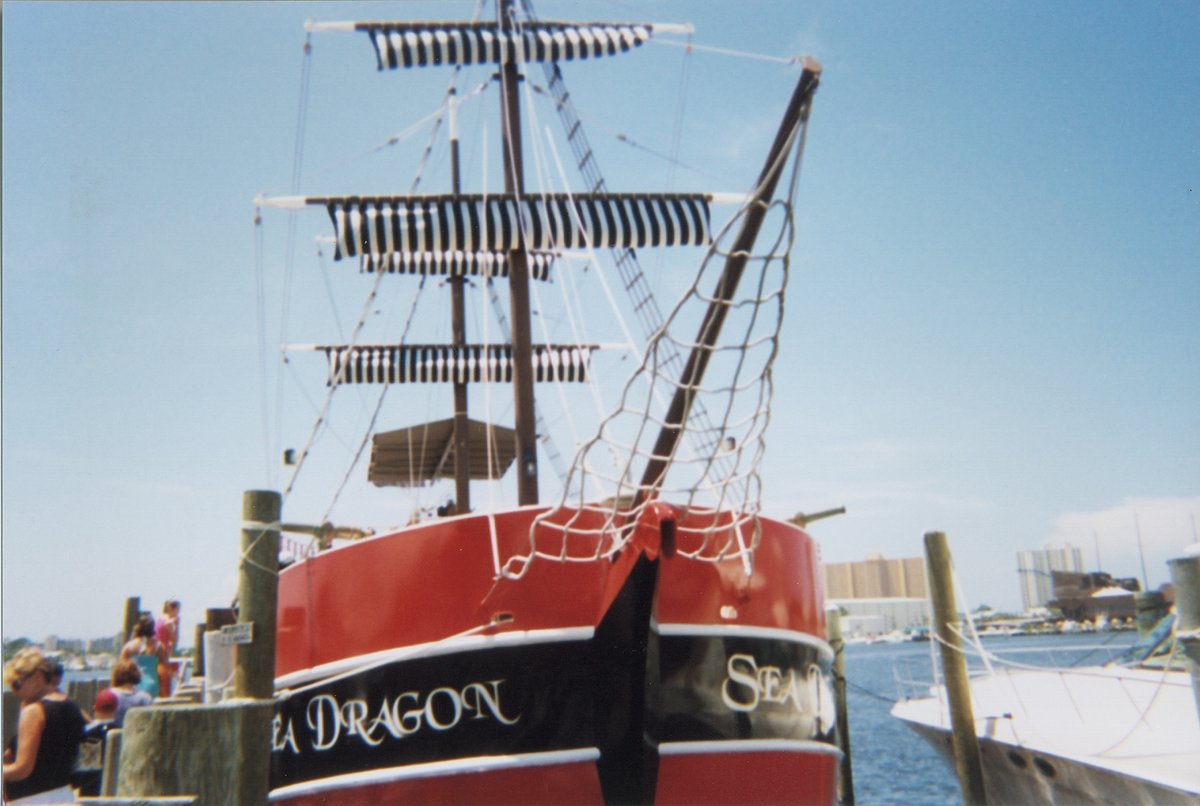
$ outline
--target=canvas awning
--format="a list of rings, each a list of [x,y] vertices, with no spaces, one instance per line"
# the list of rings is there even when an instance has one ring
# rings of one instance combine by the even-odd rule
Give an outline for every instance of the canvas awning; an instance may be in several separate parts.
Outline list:
[[[373,440],[368,476],[369,481],[378,486],[416,486],[445,478],[454,479],[456,463],[453,434],[453,419],[447,419],[376,434]],[[515,431],[510,428],[488,424],[482,421],[468,420],[468,462],[469,476],[472,480],[497,479],[503,476],[515,458]],[[489,473],[489,439],[492,464]]]

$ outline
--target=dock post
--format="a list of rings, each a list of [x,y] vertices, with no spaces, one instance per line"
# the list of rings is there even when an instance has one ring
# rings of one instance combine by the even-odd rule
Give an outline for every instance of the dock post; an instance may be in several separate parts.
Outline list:
[[[140,615],[140,597],[135,596],[126,598],[121,637],[120,642],[122,646],[131,639],[133,630],[137,623]],[[117,647],[119,652],[121,647]]]
[[[118,728],[109,731],[105,737],[105,750],[102,771],[101,796],[108,797],[115,796],[117,791],[122,741],[122,729]]]
[[[243,522],[238,594],[239,624],[251,624],[252,638],[249,643],[239,645],[234,677],[235,695],[241,698],[272,699],[274,690],[275,639],[278,581],[278,560],[281,496],[275,491],[246,491],[243,498]]]
[[[273,703],[269,700],[229,700],[216,705],[184,704],[160,705],[129,709],[122,729],[115,797],[137,802],[165,797],[193,797],[198,806],[266,806],[269,789],[269,764]]]
[[[202,622],[196,624],[194,628],[193,658],[192,675],[194,679],[204,678],[205,659],[204,650],[204,637],[206,630],[206,624]]]
[[[1196,544],[1189,549],[1185,557],[1168,561],[1168,565],[1174,586],[1177,618],[1176,635],[1187,656],[1198,715],[1200,715],[1200,544]]]
[[[843,755],[840,766],[839,803],[851,806],[855,803],[852,769],[850,731],[846,693],[846,681],[844,671],[844,650],[845,646],[842,633],[840,610],[835,605],[826,610],[829,641],[834,653],[834,658],[832,667],[836,712],[837,735],[837,744]]]
[[[954,628],[960,624],[952,576],[952,560],[945,532],[928,532],[924,537],[936,632],[940,644],[945,686],[949,703],[955,764],[965,806],[984,806],[986,802],[980,751],[976,733],[965,657],[963,653],[961,636]]]

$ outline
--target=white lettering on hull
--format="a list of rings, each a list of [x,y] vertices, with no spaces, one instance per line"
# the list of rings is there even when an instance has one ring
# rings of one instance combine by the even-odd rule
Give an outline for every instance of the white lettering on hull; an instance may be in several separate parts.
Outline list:
[[[760,706],[790,708],[797,712],[807,725],[805,729],[806,738],[812,738],[831,729],[834,719],[832,690],[819,665],[811,662],[803,672],[771,665],[759,666],[754,656],[746,653],[734,653],[727,658],[726,676],[721,685],[721,697],[724,704],[733,711],[745,713],[756,711]]]
[[[503,680],[469,683],[462,688],[438,687],[423,695],[420,691],[409,691],[371,703],[364,699],[341,700],[332,694],[319,694],[308,700],[302,726],[307,728],[308,749],[318,752],[328,751],[344,739],[354,739],[370,747],[376,747],[387,738],[402,739],[425,730],[441,732],[451,730],[466,720],[491,719],[507,727],[516,724],[522,717],[508,717],[503,711],[500,688]],[[301,749],[293,719],[276,715],[273,728],[273,750],[299,754]]]

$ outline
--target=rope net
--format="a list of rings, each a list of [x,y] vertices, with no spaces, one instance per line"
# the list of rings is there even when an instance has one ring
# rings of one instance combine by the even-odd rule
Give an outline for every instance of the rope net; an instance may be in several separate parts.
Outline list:
[[[639,364],[623,387],[618,406],[603,418],[595,435],[581,445],[573,460],[561,498],[531,526],[527,550],[508,558],[500,572],[509,579],[522,577],[534,561],[589,562],[611,557],[635,537],[638,523],[659,523],[664,502],[675,509],[675,540],[672,550],[690,559],[711,562],[739,559],[749,575],[760,536],[761,485],[760,470],[773,390],[772,373],[778,347],[795,228],[793,206],[801,149],[798,145],[777,198],[766,204],[766,217],[754,252],[742,256],[747,261],[736,294],[722,302],[717,296],[726,262],[735,256],[731,246],[756,201],[746,204],[717,234],[690,286],[649,339]],[[661,430],[673,427],[667,419],[668,404],[681,392],[688,401],[681,434],[669,456],[656,456],[653,448]],[[682,383],[678,354],[707,351],[707,371],[692,385]],[[706,347],[702,342],[706,314],[713,305],[725,307],[725,323],[717,340]],[[647,480],[646,468],[665,459],[665,471]],[[795,144],[803,139],[801,126]]]

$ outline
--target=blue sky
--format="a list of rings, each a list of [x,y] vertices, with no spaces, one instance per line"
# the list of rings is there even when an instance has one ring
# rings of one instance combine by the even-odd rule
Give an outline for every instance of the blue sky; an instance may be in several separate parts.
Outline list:
[[[1117,575],[1141,575],[1136,540],[1140,530],[1151,587],[1166,580],[1163,562],[1195,539],[1200,500],[1200,64],[1194,55],[1200,10],[1194,3],[700,3],[538,2],[542,18],[694,22],[696,43],[773,56],[815,55],[826,68],[812,118],[799,196],[800,222],[764,477],[767,512],[780,516],[846,504],[850,514],[813,527],[827,561],[919,555],[924,531],[947,531],[970,599],[998,606],[1019,606],[1015,552],[1069,541]],[[141,595],[147,606],[180,595],[188,622],[233,597],[242,490],[284,484],[277,448],[304,442],[308,411],[275,409],[274,374],[261,392],[253,196],[289,192],[305,19],[466,18],[473,4],[6,3],[3,10],[3,635],[99,636],[117,629],[126,595]],[[607,65],[572,66],[565,71],[613,186],[646,191],[663,177],[686,189],[745,190],[797,73],[790,66],[655,45]],[[406,191],[413,169],[413,143],[370,156],[371,149],[426,114],[425,96],[399,94],[397,76],[378,76],[365,41],[316,37],[302,189],[309,192]],[[328,229],[322,213],[300,219],[292,341],[332,340],[315,322],[328,306],[309,244]],[[266,220],[267,343],[278,343],[284,216]],[[609,136],[616,130],[653,149],[671,153],[676,120],[683,126],[676,169]],[[397,491],[367,492],[349,502],[403,521]],[[312,520],[325,509],[295,495],[284,515]],[[357,279],[336,291],[348,312],[358,309],[365,286]]]

